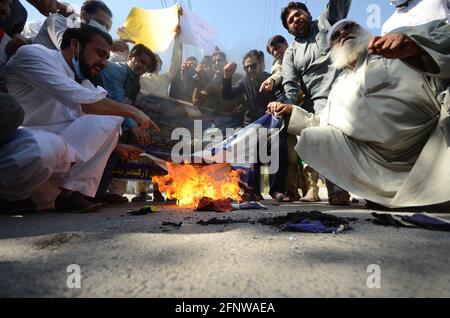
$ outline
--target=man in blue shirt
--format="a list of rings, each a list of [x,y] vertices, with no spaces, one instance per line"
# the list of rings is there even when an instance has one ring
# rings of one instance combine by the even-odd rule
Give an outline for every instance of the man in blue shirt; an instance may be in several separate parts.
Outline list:
[[[118,102],[134,105],[141,88],[140,83],[140,77],[148,72],[150,73],[155,71],[157,66],[157,57],[150,49],[141,44],[137,44],[130,52],[127,63],[108,63],[108,67],[101,73],[99,84],[108,91],[108,97]],[[127,199],[122,197],[125,189],[117,190],[123,193],[108,194],[108,189],[112,180],[113,170],[121,158],[113,154],[110,159],[106,168],[97,194],[97,198],[108,203],[122,203],[127,202]],[[122,126],[124,132],[130,132],[136,139],[139,144],[145,145],[149,144],[150,140],[147,130],[141,129],[133,119],[126,117]],[[126,180],[122,185],[121,181],[119,188],[125,188]]]

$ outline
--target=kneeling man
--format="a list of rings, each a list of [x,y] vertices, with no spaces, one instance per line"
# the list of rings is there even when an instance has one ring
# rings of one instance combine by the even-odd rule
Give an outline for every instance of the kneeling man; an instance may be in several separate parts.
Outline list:
[[[404,28],[381,37],[371,37],[369,33],[356,23],[346,20],[337,23],[328,34],[332,50],[332,59],[335,67],[344,70],[333,86],[326,109],[321,116],[311,114],[296,106],[273,103],[269,105],[269,111],[280,116],[290,116],[289,133],[300,136],[296,150],[302,153],[304,161],[333,182],[348,191],[389,208],[399,208],[438,204],[450,201],[450,166],[450,152],[442,131],[442,122],[448,115],[450,100],[448,92],[442,93],[449,83],[450,75],[450,30],[446,22],[438,21],[416,27]]]
[[[22,47],[6,66],[8,90],[17,100],[25,111],[24,127],[43,131],[58,136],[67,147],[67,151],[61,160],[71,162],[71,167],[56,185],[62,192],[56,201],[56,209],[83,212],[93,210],[96,206],[87,199],[95,196],[103,171],[110,155],[116,148],[120,131],[120,127],[124,117],[131,117],[143,128],[158,128],[149,117],[134,107],[116,102],[106,98],[107,92],[100,87],[94,87],[90,80],[95,79],[106,66],[112,40],[108,33],[94,27],[83,25],[79,28],[68,29],[63,36],[61,51],[51,50],[39,45],[31,45]],[[28,183],[37,187],[39,185],[31,174]],[[47,138],[46,134],[40,134],[37,138]]]

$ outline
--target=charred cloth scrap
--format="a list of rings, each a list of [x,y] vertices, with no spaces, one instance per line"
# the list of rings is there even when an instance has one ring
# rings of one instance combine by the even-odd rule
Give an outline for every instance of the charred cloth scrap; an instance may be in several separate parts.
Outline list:
[[[225,225],[235,224],[250,223],[255,224],[255,222],[251,222],[250,219],[241,219],[235,220],[230,218],[222,219],[212,218],[211,220],[205,221],[202,220],[196,223],[203,226],[216,225]]]
[[[390,226],[406,228],[418,228],[430,230],[435,231],[450,231],[450,221],[434,217],[426,213],[418,213],[411,216],[404,216],[398,215],[384,214],[372,213],[372,215],[375,219],[367,220],[375,225],[386,226]]]
[[[323,213],[319,211],[313,211],[309,212],[300,212],[290,213],[285,216],[281,216],[273,218],[267,218],[261,219],[257,222],[263,225],[265,225],[277,227],[283,231],[290,232],[317,233],[341,233],[352,229],[349,224],[351,222],[355,222],[359,219],[353,218],[347,218],[339,217],[329,214]]]
[[[216,200],[208,198],[203,198],[199,203],[198,207],[197,207],[196,211],[201,212],[199,211],[208,212],[206,211],[214,212],[225,213],[233,211],[232,201],[231,199],[221,200]]]
[[[339,233],[351,230],[349,223],[357,221],[357,218],[344,218],[331,215],[316,211],[310,212],[299,212],[291,213],[285,216],[267,218],[263,218],[256,221],[252,221],[249,219],[244,219],[234,220],[230,218],[226,219],[220,219],[214,218],[207,221],[201,221],[196,224],[205,226],[214,225],[225,225],[243,223],[254,224],[258,224],[275,227],[283,231],[311,233]]]

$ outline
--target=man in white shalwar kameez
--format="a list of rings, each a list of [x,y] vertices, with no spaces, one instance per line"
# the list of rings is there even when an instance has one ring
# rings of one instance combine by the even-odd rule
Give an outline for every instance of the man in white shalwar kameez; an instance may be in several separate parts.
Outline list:
[[[9,91],[21,105],[25,112],[24,127],[52,134],[60,138],[68,148],[61,160],[72,163],[72,167],[61,177],[56,186],[63,191],[56,201],[56,209],[84,212],[90,211],[99,207],[86,200],[95,196],[102,174],[108,159],[117,144],[123,117],[133,118],[142,128],[157,127],[146,115],[134,107],[112,101],[106,98],[107,92],[100,87],[95,88],[89,80],[95,78],[106,65],[112,41],[109,35],[94,27],[83,25],[79,29],[68,29],[63,39],[61,51],[51,50],[39,45],[31,45],[22,47],[6,66],[7,82]],[[0,187],[0,198],[11,200],[23,200],[22,196],[15,198],[12,193],[8,196],[3,196],[4,190]],[[30,188],[39,187],[41,182],[30,176],[28,182]],[[14,171],[1,171],[2,177],[6,179],[8,173],[14,174]],[[46,202],[56,199],[48,197]],[[45,133],[39,135],[44,138]]]
[[[434,205],[450,201],[450,152],[442,131],[442,121],[449,116],[448,111],[450,100],[448,92],[442,93],[450,77],[450,28],[443,20],[416,27],[400,29],[383,37],[372,37],[356,23],[347,21],[339,23],[329,31],[334,66],[345,70],[333,86],[326,109],[321,116],[310,114],[296,106],[275,104],[269,105],[269,111],[281,116],[290,115],[289,132],[299,136],[299,142],[296,149],[303,154],[303,159],[320,173],[348,191],[381,205],[391,208]]]

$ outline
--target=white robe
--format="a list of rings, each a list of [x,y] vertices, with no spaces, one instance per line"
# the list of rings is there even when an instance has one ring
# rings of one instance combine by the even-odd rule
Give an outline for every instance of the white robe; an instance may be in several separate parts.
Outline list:
[[[434,20],[441,20],[446,19],[450,22],[450,0],[411,0],[405,7],[397,8],[393,15],[383,24],[382,31],[382,36],[399,28],[407,26],[416,26],[428,23]]]
[[[51,50],[39,45],[23,46],[8,63],[6,67],[8,90],[17,100],[25,111],[24,127],[43,130],[60,136],[69,147],[69,156],[74,164],[61,181],[59,186],[66,189],[80,192],[85,195],[91,197],[95,196],[100,180],[108,159],[117,144],[123,117],[88,115],[84,114],[81,109],[81,104],[87,104],[96,102],[105,98],[107,94],[105,90],[100,87],[96,88],[88,81],[84,81],[81,85],[76,82],[74,73],[59,51]]]
[[[34,196],[35,202],[41,208],[48,208],[47,204],[54,200],[54,196],[58,194],[58,187],[51,187],[52,182],[59,182],[70,168],[73,160],[71,156],[69,148],[62,138],[54,134],[38,129],[20,128],[11,137],[8,142],[0,147],[0,199],[8,201],[15,201],[24,200]]]
[[[450,96],[442,94],[440,100],[436,97],[439,93],[434,84],[436,78],[444,79],[450,77],[448,57],[424,48],[430,54],[424,61],[430,62],[431,57],[439,67],[439,71],[431,77],[400,60],[392,60],[366,55],[361,57],[355,70],[344,72],[335,83],[330,94],[327,107],[321,116],[310,114],[299,108],[294,109],[288,128],[289,133],[300,136],[296,149],[302,159],[328,179],[350,192],[382,205],[392,208],[433,205],[450,201],[450,152],[441,129],[441,122],[449,116]],[[434,70],[435,66],[427,65],[426,69]],[[417,36],[418,41],[424,40]],[[444,47],[449,50],[448,44]]]

